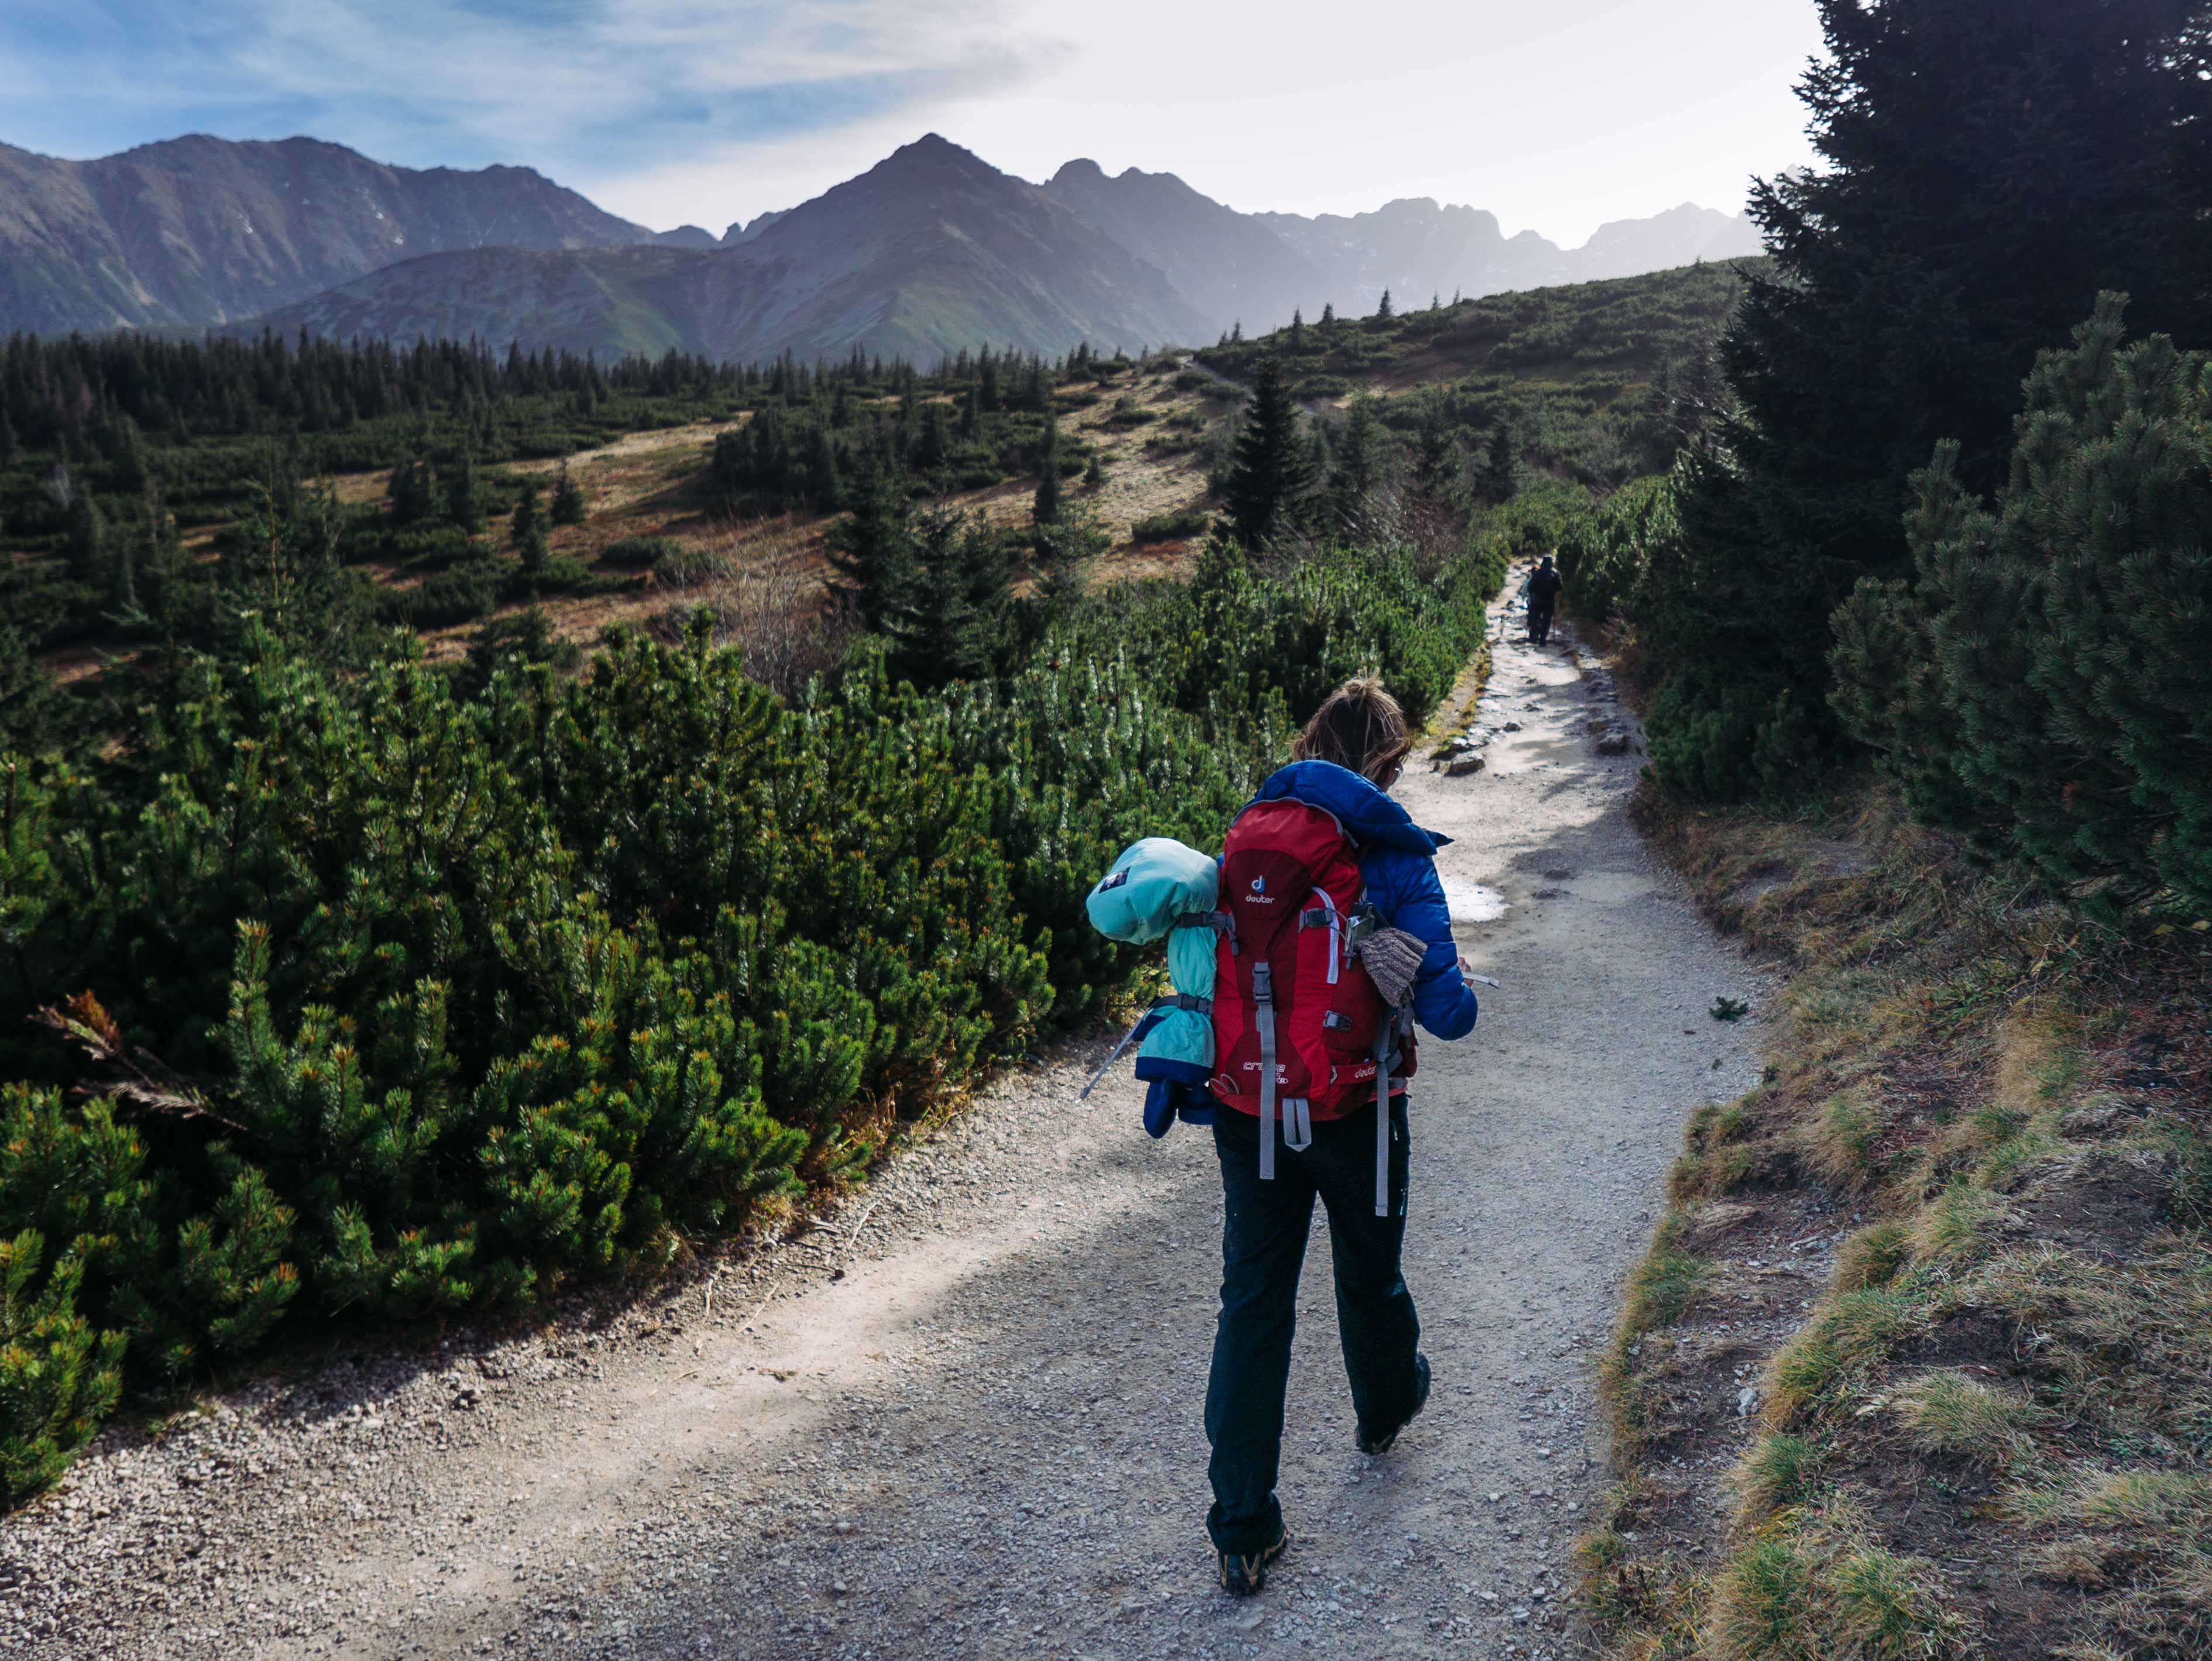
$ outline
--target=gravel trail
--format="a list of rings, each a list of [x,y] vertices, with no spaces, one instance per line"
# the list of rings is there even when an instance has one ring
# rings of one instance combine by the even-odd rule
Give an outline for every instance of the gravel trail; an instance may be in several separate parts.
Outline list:
[[[1401,793],[1419,821],[1458,839],[1442,858],[1468,954],[1500,980],[1471,1040],[1424,1047],[1413,1094],[1414,1174],[1406,1261],[1437,1382],[1429,1409],[1384,1459],[1358,1456],[1336,1344],[1325,1241],[1314,1240],[1303,1291],[1281,1488],[1293,1544],[1262,1598],[1237,1604],[1212,1586],[1200,1414],[1218,1276],[1219,1193],[1209,1137],[1187,1127],[1148,1142],[1127,1066],[1079,1106],[1077,1060],[1018,1074],[878,1178],[823,1228],[647,1301],[499,1342],[460,1337],[412,1355],[363,1351],[234,1391],[161,1429],[106,1434],[60,1491],[0,1525],[0,1654],[9,1658],[547,1656],[664,1658],[1356,1658],[1574,1655],[1568,1548],[1606,1481],[1591,1378],[1626,1271],[1645,1240],[1686,1112],[1749,1088],[1757,1033],[1708,1018],[1717,995],[1759,1002],[1758,976],[1701,924],[1636,838],[1625,813],[1639,757],[1598,755],[1593,718],[1626,721],[1561,639],[1540,653],[1513,627],[1499,649],[1480,719],[1497,732],[1475,776],[1410,775]]]

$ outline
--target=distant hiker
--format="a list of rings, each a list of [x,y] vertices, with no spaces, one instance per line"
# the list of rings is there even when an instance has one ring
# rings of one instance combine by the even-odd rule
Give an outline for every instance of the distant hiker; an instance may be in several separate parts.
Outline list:
[[[1563,579],[1553,567],[1553,558],[1546,555],[1526,585],[1528,606],[1528,630],[1530,639],[1539,646],[1547,645],[1559,597],[1564,587]]]
[[[1403,713],[1378,681],[1350,682],[1326,701],[1294,743],[1294,761],[1271,776],[1230,830],[1220,871],[1220,910],[1206,919],[1219,935],[1212,1013],[1215,1049],[1213,1132],[1225,1193],[1222,1301],[1205,1414],[1214,1501],[1207,1518],[1223,1587],[1238,1597],[1258,1592],[1288,1539],[1276,1492],[1296,1296],[1316,1197],[1329,1215],[1340,1341],[1364,1453],[1381,1455],[1426,1403],[1431,1382],[1413,1300],[1400,1271],[1410,1149],[1404,1085],[1414,1069],[1413,1021],[1443,1041],[1467,1036],[1478,1019],[1433,858],[1448,840],[1419,828],[1389,795],[1412,745]]]

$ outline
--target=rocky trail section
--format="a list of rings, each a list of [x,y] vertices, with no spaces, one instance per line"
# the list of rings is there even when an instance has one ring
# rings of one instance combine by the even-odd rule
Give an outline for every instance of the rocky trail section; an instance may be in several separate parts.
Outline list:
[[[1591,1373],[1691,1107],[1740,1093],[1755,1070],[1755,1034],[1706,1017],[1716,995],[1757,1000],[1754,973],[1698,922],[1627,823],[1636,755],[1600,755],[1593,721],[1625,722],[1569,646],[1534,651],[1510,630],[1473,723],[1487,735],[1475,776],[1419,773],[1401,788],[1417,819],[1457,839],[1442,858],[1468,953],[1499,982],[1470,1041],[1425,1048],[1413,1098],[1416,1150],[1407,1263],[1438,1385],[1427,1413],[1383,1460],[1354,1452],[1322,1241],[1309,1254],[1281,1484],[1294,1544],[1263,1598],[1237,1604],[1212,1586],[1200,1413],[1218,1282],[1218,1179],[1202,1131],[1146,1140],[1127,1070],[1079,1106],[1079,1058],[1008,1079],[819,1227],[740,1264],[605,1314],[505,1341],[455,1338],[418,1354],[344,1353],[307,1374],[242,1386],[155,1433],[111,1431],[59,1491],[0,1525],[0,1652],[13,1658],[544,1656],[696,1658],[1559,1657],[1579,1652],[1565,1603],[1571,1546],[1606,1481]]]

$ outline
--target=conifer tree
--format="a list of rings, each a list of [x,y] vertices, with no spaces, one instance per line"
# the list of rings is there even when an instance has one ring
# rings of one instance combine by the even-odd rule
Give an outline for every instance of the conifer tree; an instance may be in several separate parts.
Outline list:
[[[882,633],[890,615],[907,602],[915,566],[915,541],[903,482],[871,461],[854,476],[850,512],[830,530],[826,556],[842,577],[845,597],[866,628]]]
[[[125,1337],[121,1332],[98,1332],[76,1306],[87,1265],[74,1250],[58,1249],[50,1259],[44,1236],[35,1229],[0,1240],[0,1508],[27,1500],[58,1477],[71,1457],[91,1437],[120,1398]]]
[[[1048,526],[1059,518],[1061,509],[1060,438],[1055,413],[1048,411],[1038,465],[1039,481],[1033,502],[1032,523],[1038,527]]]
[[[1836,706],[1853,735],[1875,749],[1921,819],[1966,836],[1985,858],[2022,861],[2078,898],[2112,908],[2146,901],[2194,921],[2212,910],[2212,493],[2205,486],[2204,433],[2212,429],[2212,360],[2179,353],[2164,335],[2126,346],[2121,300],[2106,294],[2069,352],[2048,354],[2030,379],[2009,484],[1991,510],[1965,486],[1961,446],[1947,440],[1917,482],[1921,497],[1907,524],[1917,582],[1865,580],[1837,617]]]
[[[1295,353],[1303,348],[1304,327],[1301,311],[1294,307],[1293,317],[1289,326],[1289,349]]]
[[[1395,315],[1390,291],[1386,288],[1382,293],[1376,316],[1377,320],[1390,320]]]
[[[1229,343],[1232,344],[1242,343],[1243,339],[1241,325],[1241,319],[1234,320],[1229,336]]]
[[[131,620],[139,610],[137,574],[141,549],[137,538],[128,534],[113,536],[106,565],[110,615],[119,619]]]
[[[1330,512],[1336,529],[1347,536],[1358,535],[1365,529],[1373,499],[1384,477],[1389,440],[1388,432],[1376,415],[1373,397],[1363,392],[1353,399],[1338,445],[1329,485]]]
[[[405,527],[426,517],[431,505],[420,466],[413,456],[404,457],[393,469],[388,479],[386,494],[387,513],[395,527]]]
[[[147,535],[140,569],[144,578],[145,593],[135,602],[143,604],[150,619],[167,634],[173,634],[182,596],[184,558],[173,518],[167,508],[165,494],[158,479],[149,481],[146,488]]]
[[[4,410],[0,410],[0,466],[10,466],[16,462],[20,454],[19,440],[15,428]]]
[[[70,573],[77,582],[102,586],[107,577],[107,529],[106,521],[89,490],[74,494],[67,523],[66,555]]]
[[[1519,494],[1526,481],[1520,441],[1510,419],[1502,419],[1494,426],[1486,441],[1482,458],[1474,475],[1473,488],[1476,498],[1486,505],[1501,506]]]
[[[1299,414],[1280,361],[1271,355],[1262,361],[1223,493],[1232,531],[1248,549],[1259,549],[1297,524],[1311,485],[1309,453],[1299,431]]]
[[[464,451],[446,465],[443,478],[447,520],[472,536],[483,530],[485,519],[471,456]]]
[[[568,460],[564,458],[560,464],[550,511],[551,523],[556,526],[572,527],[584,524],[588,519],[588,506],[583,490],[572,474]]]
[[[538,490],[534,482],[525,482],[510,519],[510,543],[520,555],[523,572],[534,573],[543,569],[550,555],[548,535],[538,512]]]
[[[35,757],[61,745],[68,737],[67,700],[49,671],[22,633],[13,624],[0,619],[0,751]]]
[[[1462,483],[1464,458],[1452,411],[1438,389],[1432,385],[1421,389],[1416,405],[1416,421],[1413,448],[1413,476],[1419,487],[1443,500],[1453,500]]]
[[[1825,166],[1758,185],[1752,205],[1777,266],[1750,282],[1722,354],[1739,408],[1688,460],[1684,559],[1648,584],[1642,638],[1671,676],[1652,718],[1653,761],[1662,779],[1753,779],[1752,752],[1790,744],[1802,767],[1832,755],[1837,737],[1826,701],[1830,615],[1861,576],[1899,579],[1911,570],[1902,520],[1913,495],[1909,481],[1942,438],[1957,439],[1960,480],[1978,494],[2001,480],[2021,385],[2039,349],[2060,348],[2103,288],[2130,292],[2138,324],[2195,343],[2212,332],[2212,33],[2196,0],[1818,0],[1828,50],[1800,86]]]
[[[1101,524],[1094,504],[1079,500],[1066,505],[1054,520],[1037,532],[1036,548],[1041,595],[1049,607],[1057,609],[1085,590],[1092,562],[1111,545],[1111,538]]]
[[[838,506],[841,493],[838,459],[835,443],[829,428],[818,421],[811,427],[805,494],[816,512],[832,513]]]
[[[1334,325],[1336,320],[1333,302],[1325,302],[1324,308],[1320,320],[1322,326],[1328,327]]]
[[[915,528],[913,574],[900,601],[884,617],[884,631],[892,644],[888,663],[893,674],[926,689],[952,681],[981,679],[988,672],[1004,635],[1012,574],[1000,537],[988,526],[975,524],[963,514],[940,507],[922,514]]]

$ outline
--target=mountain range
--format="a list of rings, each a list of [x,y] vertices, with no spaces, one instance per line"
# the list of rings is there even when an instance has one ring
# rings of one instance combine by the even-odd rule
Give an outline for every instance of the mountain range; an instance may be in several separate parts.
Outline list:
[[[0,145],[0,328],[49,333],[149,327],[300,330],[342,338],[443,336],[618,355],[676,349],[735,361],[867,353],[923,361],[985,344],[1055,355],[1074,349],[1203,342],[1237,325],[1256,332],[1324,307],[1362,315],[1390,290],[1403,307],[1442,294],[1474,295],[1619,276],[1759,252],[1746,220],[1692,206],[1605,227],[1582,249],[1565,250],[1529,231],[1508,239],[1492,214],[1418,198],[1350,217],[1238,213],[1170,175],[1071,162],[1042,186],[1014,178],[933,134],[806,203],[714,233],[695,224],[656,234],[525,168],[407,170],[310,139],[245,143],[192,136],[90,161],[59,161]]]

